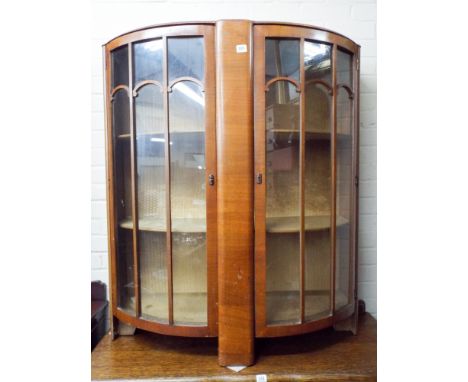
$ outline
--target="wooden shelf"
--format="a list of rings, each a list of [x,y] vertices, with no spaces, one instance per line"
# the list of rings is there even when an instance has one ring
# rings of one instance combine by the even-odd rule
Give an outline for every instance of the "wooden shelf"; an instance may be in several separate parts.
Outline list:
[[[300,231],[300,219],[297,215],[297,217],[272,217],[266,219],[266,231],[269,233],[291,233]],[[317,215],[315,216],[305,216],[305,230],[310,231],[321,230],[330,228],[330,215]],[[349,221],[343,217],[338,216],[336,222],[338,227],[339,226],[349,223]]]
[[[196,326],[198,325],[205,326],[207,321],[207,293],[179,293],[175,292],[173,295],[174,301],[174,319],[176,325],[187,325]],[[158,322],[164,324],[168,324],[167,312],[168,308],[168,295],[163,293],[152,292],[148,290],[141,290],[141,317],[146,320]],[[135,298],[131,297],[129,303],[124,307],[118,307],[130,315],[134,315],[135,309]]]
[[[272,218],[267,218],[266,225],[266,231],[269,233],[288,233],[299,232],[300,228],[299,223],[299,217],[276,217]],[[172,232],[199,233],[206,232],[206,220],[203,218],[172,218]],[[139,229],[143,231],[160,232],[165,232],[166,228],[165,219],[154,217],[144,217],[139,220]],[[327,214],[322,216],[305,216],[305,230],[310,231],[321,230],[330,228],[330,218]],[[125,219],[118,226],[125,229],[133,229],[133,222],[129,219]],[[345,225],[350,222],[346,219],[340,216],[337,219],[337,226]]]
[[[306,139],[308,138],[316,140],[330,140],[331,138],[331,132],[315,131],[306,130]],[[270,129],[266,131],[268,132],[272,132],[280,134],[284,134],[297,133],[296,137],[293,138],[298,139],[300,138],[299,130],[287,129]],[[338,133],[337,135],[337,139],[340,139],[351,136],[347,134],[342,134]]]
[[[267,308],[267,317],[270,325],[283,325],[298,324],[300,316],[299,292],[287,291],[272,291],[267,293],[267,297],[270,301]],[[323,313],[329,311],[330,307],[330,297],[328,291],[305,291],[306,320],[315,320],[320,316],[324,317]],[[346,296],[342,291],[337,291],[335,297],[337,306],[345,306],[347,300]],[[277,308],[281,305],[281,309]]]
[[[174,319],[176,325],[207,325],[207,293],[174,293]],[[142,318],[152,321],[168,324],[167,317],[165,321],[161,317],[161,312],[167,312],[167,295],[160,293],[151,293],[142,291]]]
[[[170,134],[179,134],[198,133],[200,134],[205,133],[205,130],[185,130],[183,131],[178,130],[174,131],[170,131]],[[144,133],[139,133],[136,135],[140,137],[143,136],[159,136],[164,137],[164,133],[162,132],[146,132]],[[118,134],[118,139],[129,139],[131,136],[131,134],[120,134],[119,136]]]
[[[172,232],[197,233],[202,233],[206,232],[206,218],[172,218]],[[157,217],[144,217],[139,219],[139,230],[145,231],[158,232],[166,232],[166,226],[165,219]],[[133,222],[131,219],[127,219],[120,222],[119,227],[126,229],[133,229]]]

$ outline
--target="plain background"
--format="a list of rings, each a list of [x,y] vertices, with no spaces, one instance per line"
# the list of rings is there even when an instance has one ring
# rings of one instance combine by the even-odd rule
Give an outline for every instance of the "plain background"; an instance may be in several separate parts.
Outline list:
[[[103,107],[103,81],[102,44],[123,33],[152,24],[177,21],[231,19],[274,20],[315,25],[334,30],[349,37],[361,45],[360,150],[359,251],[358,288],[358,296],[366,302],[366,309],[377,318],[377,166],[377,134],[376,107],[377,90],[376,67],[377,54],[376,33],[376,5],[374,0],[318,0],[306,1],[284,0],[225,0],[221,1],[161,0],[134,1],[124,0],[99,0],[94,3],[91,51],[92,67],[91,75],[92,91],[92,160],[91,165],[92,177],[91,274],[93,280],[101,280],[108,284],[108,249],[105,192],[104,120]]]
[[[29,1],[1,2],[0,29],[2,33],[0,161],[1,169],[1,247],[2,305],[1,315],[2,379],[10,381],[40,380],[55,381],[86,381],[90,380],[89,327],[91,196],[91,136],[90,131],[92,91],[89,75],[93,65],[92,41],[93,7],[82,1]],[[466,379],[466,346],[468,335],[464,328],[468,310],[466,302],[467,257],[466,238],[468,209],[466,93],[468,77],[464,75],[468,61],[464,41],[466,34],[466,13],[457,1],[393,1],[380,1],[377,8],[378,72],[378,235],[378,364],[380,381],[457,381]]]

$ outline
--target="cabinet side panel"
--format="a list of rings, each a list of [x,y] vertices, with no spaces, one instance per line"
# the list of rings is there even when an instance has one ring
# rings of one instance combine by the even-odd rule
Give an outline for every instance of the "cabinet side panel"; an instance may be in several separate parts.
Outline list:
[[[109,303],[111,314],[110,324],[112,337],[113,339],[117,332],[117,322],[114,318],[114,314],[116,310],[117,302],[116,275],[115,254],[114,199],[112,184],[113,184],[113,158],[112,135],[111,126],[110,103],[110,91],[111,87],[110,66],[110,51],[103,46],[104,78],[104,90],[103,88],[105,107],[104,106],[105,116],[105,127],[106,171],[106,189],[107,211],[108,241],[108,264],[110,272],[109,283]]]
[[[216,41],[217,51],[217,104],[218,196],[218,240],[219,324],[219,363],[224,366],[233,365],[251,365],[254,359],[253,244],[253,136],[251,43],[252,24],[246,21],[219,21],[217,25]]]

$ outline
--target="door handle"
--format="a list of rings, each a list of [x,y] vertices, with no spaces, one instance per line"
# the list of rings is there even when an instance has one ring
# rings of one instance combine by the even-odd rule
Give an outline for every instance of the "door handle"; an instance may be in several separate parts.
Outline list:
[[[257,173],[256,178],[256,183],[258,184],[262,184],[262,179],[263,181],[262,177],[263,178],[261,173]]]
[[[210,174],[208,178],[209,185],[212,186],[215,184],[215,176],[212,174]]]

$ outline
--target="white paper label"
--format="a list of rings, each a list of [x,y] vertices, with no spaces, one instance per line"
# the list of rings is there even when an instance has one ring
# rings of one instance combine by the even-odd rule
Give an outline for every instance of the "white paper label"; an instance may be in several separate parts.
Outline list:
[[[245,44],[240,44],[236,45],[236,52],[239,53],[246,53],[247,51],[247,45]]]
[[[260,375],[256,375],[256,382],[267,382],[267,375],[265,374],[258,374]]]

